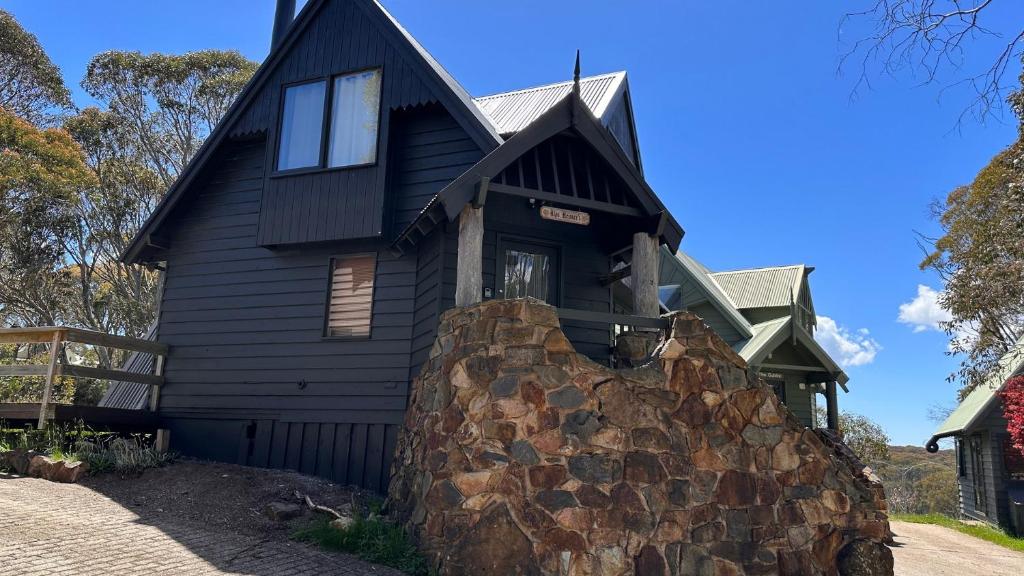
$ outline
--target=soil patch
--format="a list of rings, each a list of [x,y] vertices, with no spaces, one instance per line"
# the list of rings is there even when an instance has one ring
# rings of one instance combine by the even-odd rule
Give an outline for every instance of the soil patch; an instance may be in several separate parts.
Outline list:
[[[292,522],[273,522],[264,513],[265,506],[273,502],[300,503],[294,493],[306,494],[317,504],[337,509],[347,504],[363,505],[377,498],[374,494],[353,487],[341,486],[325,480],[289,471],[263,469],[186,459],[181,459],[169,466],[145,471],[141,476],[123,478],[113,474],[104,474],[84,479],[79,483],[146,517],[164,517],[168,520],[194,522],[210,527],[229,529],[242,534],[263,537],[287,537]]]

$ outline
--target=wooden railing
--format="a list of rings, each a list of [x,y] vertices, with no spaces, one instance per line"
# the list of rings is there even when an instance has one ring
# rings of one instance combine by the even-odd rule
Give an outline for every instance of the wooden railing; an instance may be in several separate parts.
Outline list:
[[[0,344],[50,344],[48,364],[0,365],[0,377],[23,376],[45,376],[45,382],[39,413],[38,426],[41,430],[45,425],[51,401],[54,380],[60,377],[87,378],[117,382],[133,382],[151,386],[149,409],[154,412],[158,406],[160,387],[164,384],[163,367],[168,351],[168,347],[157,342],[135,338],[111,335],[83,329],[63,327],[0,328]],[[75,343],[151,354],[155,357],[154,374],[144,374],[115,369],[97,368],[66,363],[63,348],[66,343]]]
[[[634,328],[663,329],[670,328],[671,321],[666,318],[657,318],[599,312],[574,309],[558,308],[557,312],[559,317],[564,320],[582,321],[608,324],[614,326],[625,326]]]

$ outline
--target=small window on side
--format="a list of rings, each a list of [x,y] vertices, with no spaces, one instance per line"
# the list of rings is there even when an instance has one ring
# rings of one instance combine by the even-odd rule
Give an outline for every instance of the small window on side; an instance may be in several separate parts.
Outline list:
[[[955,453],[957,460],[957,473],[958,477],[966,477],[966,465],[965,444],[961,438],[957,437],[955,440]]]
[[[376,257],[372,255],[347,256],[335,258],[332,262],[332,268],[327,327],[327,335],[333,337],[370,337]]]
[[[324,102],[326,91],[326,82],[320,81],[287,87],[284,94],[278,162],[278,170],[289,170],[303,168],[318,167],[320,163],[321,144],[323,128]]]
[[[381,70],[370,70],[336,77],[333,84],[329,144],[327,163],[328,167],[341,167],[376,163],[381,83]]]

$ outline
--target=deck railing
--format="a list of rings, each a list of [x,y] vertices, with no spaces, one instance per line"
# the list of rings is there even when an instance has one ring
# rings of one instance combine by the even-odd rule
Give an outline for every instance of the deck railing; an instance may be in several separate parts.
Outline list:
[[[160,387],[164,384],[163,367],[169,349],[165,345],[152,341],[129,337],[112,335],[78,328],[58,327],[0,328],[0,344],[50,344],[48,364],[0,365],[0,377],[23,376],[45,376],[43,395],[39,409],[38,428],[44,429],[50,408],[54,379],[61,377],[86,378],[116,382],[132,382],[151,386],[149,409],[154,412],[158,406]],[[149,354],[155,357],[154,374],[145,374],[116,369],[98,368],[67,363],[63,350],[66,343],[76,343]]]

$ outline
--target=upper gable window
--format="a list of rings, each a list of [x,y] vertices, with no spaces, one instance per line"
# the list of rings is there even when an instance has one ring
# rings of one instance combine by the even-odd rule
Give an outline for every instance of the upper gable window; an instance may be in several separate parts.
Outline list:
[[[323,129],[324,103],[327,82],[321,81],[287,87],[284,96],[284,105],[282,113],[281,132],[278,165],[279,170],[315,167],[320,165],[320,154]]]
[[[381,71],[376,69],[333,77],[329,84],[326,80],[290,86],[285,89],[277,170],[281,171],[316,168],[337,168],[372,164],[376,163],[381,85]]]
[[[339,167],[374,163],[376,160],[381,78],[380,70],[372,70],[334,78],[331,119],[329,151],[327,163],[329,167]]]

